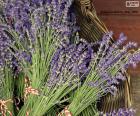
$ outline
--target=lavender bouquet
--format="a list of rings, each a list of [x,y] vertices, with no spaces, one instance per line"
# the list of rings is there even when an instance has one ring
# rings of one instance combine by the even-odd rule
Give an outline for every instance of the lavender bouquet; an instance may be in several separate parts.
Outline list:
[[[117,91],[116,85],[118,85],[120,81],[124,81],[126,78],[124,74],[129,66],[135,67],[140,60],[140,49],[137,48],[137,44],[133,42],[123,45],[126,39],[125,35],[121,33],[118,40],[113,43],[111,42],[113,33],[109,32],[104,35],[102,39],[94,43],[90,43],[79,37],[78,33],[79,29],[76,25],[76,19],[72,5],[73,1],[71,0],[23,0],[9,0],[1,2],[1,7],[0,24],[0,77],[0,112],[2,116],[47,116],[66,115],[68,114],[74,116],[80,115],[85,116],[104,115],[98,111],[97,104],[101,97],[108,93],[115,95]],[[128,115],[132,116],[135,112],[126,110]],[[114,115],[115,112],[106,115]]]

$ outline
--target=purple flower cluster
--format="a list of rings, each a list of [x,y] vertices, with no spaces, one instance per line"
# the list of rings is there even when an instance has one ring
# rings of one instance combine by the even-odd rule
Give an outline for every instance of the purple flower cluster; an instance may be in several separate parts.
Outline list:
[[[135,114],[135,110],[131,108],[121,108],[117,111],[114,110],[113,112],[104,114],[102,113],[100,113],[100,116],[106,115],[107,116],[134,116]]]
[[[103,93],[107,93],[109,92],[114,95],[117,91],[117,89],[116,85],[118,85],[120,81],[124,81],[126,78],[125,72],[127,67],[126,68],[126,64],[128,66],[132,65],[139,63],[140,59],[140,53],[139,49],[134,52],[130,52],[132,49],[137,47],[137,44],[133,42],[129,42],[129,43],[123,46],[122,46],[126,40],[126,36],[124,34],[120,34],[120,35],[119,39],[115,42],[111,44],[110,44],[113,33],[111,31],[103,36],[103,38],[101,42],[90,44],[85,41],[84,42],[80,42],[76,44],[69,44],[71,43],[65,41],[60,47],[55,54],[52,61],[51,66],[51,72],[50,76],[49,85],[54,85],[60,81],[61,80],[65,81],[64,79],[66,78],[64,74],[66,70],[72,73],[76,76],[79,76],[82,80],[82,77],[86,77],[92,68],[92,72],[96,72],[95,77],[97,76],[100,78],[95,80],[88,83],[91,86],[97,87],[97,86],[101,88]],[[96,44],[100,44],[100,45],[97,52],[93,51],[93,45],[95,45]],[[78,39],[78,35],[76,39],[77,41]]]
[[[73,79],[73,77],[72,80],[80,78],[82,80],[83,80],[85,76],[89,73],[91,66],[90,68],[90,63],[93,56],[93,52],[92,45],[81,40],[75,44],[66,43],[64,44],[60,47],[59,48],[54,55],[51,64],[51,69],[50,78],[48,82],[49,87],[50,86],[54,86],[53,85],[62,83],[61,81],[65,82],[65,80],[68,80],[67,75],[70,79],[70,75],[73,75],[71,76],[76,78]]]
[[[81,41],[75,44],[70,43],[70,39],[74,36],[78,29],[75,25],[76,23],[76,19],[71,7],[73,0],[30,0],[32,1],[26,0],[8,0],[5,4],[4,16],[5,16],[8,26],[11,26],[20,36],[21,40],[26,38],[30,38],[34,41],[37,37],[37,32],[41,30],[42,28],[46,31],[53,28],[54,33],[52,34],[53,38],[61,38],[62,44],[56,52],[52,60],[51,64],[51,68],[50,79],[47,85],[54,85],[60,81],[60,80],[65,82],[66,74],[69,75],[72,73],[74,75],[82,78],[87,76],[91,68],[90,64],[92,60],[93,65],[93,69],[97,74],[100,78],[93,82],[90,82],[89,85],[93,86],[97,86],[99,85],[104,92],[109,92],[113,94],[117,89],[115,85],[118,84],[120,80],[125,80],[125,76],[124,73],[127,68],[132,65],[134,68],[138,62],[139,64],[140,58],[140,51],[128,52],[136,48],[137,44],[133,42],[129,42],[127,45],[122,46],[127,38],[122,32],[119,38],[115,43],[111,43],[113,32],[109,32],[103,36],[102,41],[98,42],[100,44],[97,52],[93,51],[92,45],[84,41]],[[8,36],[4,35],[0,32],[1,38],[5,37],[7,42],[1,42],[3,39],[0,40],[0,49],[2,49],[1,56],[5,58],[11,58],[3,48],[7,47],[7,43],[11,42]],[[25,60],[31,62],[31,56],[28,56],[26,52],[21,53],[17,52],[19,57],[24,57]],[[4,65],[2,64],[6,61],[0,60],[0,65]],[[29,45],[26,45],[28,50]],[[6,53],[6,56],[2,55]],[[26,44],[29,42],[27,40]]]
[[[111,32],[108,33],[103,36],[102,42],[101,40],[100,45],[100,46],[98,51],[95,56],[97,56],[93,59],[94,63],[94,69],[97,73],[97,74],[100,78],[97,80],[93,82],[92,81],[90,82],[89,83],[90,86],[100,86],[104,93],[108,93],[109,92],[113,94],[115,94],[117,90],[117,89],[116,85],[119,84],[120,81],[124,81],[126,78],[125,72],[128,67],[132,65],[135,66],[136,66],[136,64],[140,62],[140,52],[139,50],[135,50],[135,52],[132,52],[133,49],[137,47],[137,44],[133,42],[129,42],[129,43],[123,46],[122,46],[124,43],[126,39],[126,37],[124,34],[120,34],[120,35],[119,39],[115,42],[110,44],[113,33]]]
[[[11,1],[7,1],[5,7],[4,14],[8,24],[9,25],[15,29],[20,35],[20,38],[24,38],[24,36],[27,29],[28,31],[31,27],[31,23],[29,14],[31,9],[30,9],[29,5],[28,0],[23,1],[19,0],[13,1],[9,0]]]
[[[23,62],[21,63],[25,62],[31,64],[32,62],[31,50],[28,50],[28,52],[24,51],[19,51],[15,52],[15,54],[12,60],[12,68],[14,72],[15,76],[16,75],[22,71],[22,67],[20,63]]]
[[[48,30],[49,29],[53,29],[54,32],[52,36],[55,36],[52,38],[59,38],[64,40],[69,39],[76,32],[78,28],[75,26],[76,22],[76,19],[71,7],[73,0],[67,1],[69,0],[13,0],[8,0],[4,2],[4,8],[3,12],[5,20],[6,20],[7,24],[6,26],[8,26],[13,29],[18,33],[20,39],[23,46],[26,46],[27,50],[28,50],[30,46],[30,42],[34,42],[38,35],[37,31],[42,32],[40,31],[42,28],[46,30],[43,30],[44,32]],[[17,55],[19,56],[18,60],[21,57],[25,57],[23,58],[28,61],[30,59],[26,57],[26,55]],[[14,59],[12,64],[16,66],[18,65],[18,62]],[[21,49],[19,49],[19,51],[16,51],[15,55],[20,54]],[[1,65],[3,62],[4,61],[0,61]],[[28,39],[28,38],[32,40],[31,41],[29,40]],[[3,53],[5,52],[4,50]],[[29,53],[24,53],[27,54]]]
[[[73,0],[67,1],[68,0],[63,0],[60,2],[59,2],[56,0],[52,0],[51,5],[50,4],[49,8],[52,12],[51,11],[51,16],[52,20],[50,22],[51,27],[56,30],[56,33],[59,33],[61,38],[66,38],[72,36],[72,34],[76,32],[79,29],[75,26],[76,22],[76,19],[73,9],[71,8]]]
[[[140,50],[138,51],[134,52],[136,53],[130,55],[128,59],[128,61],[125,66],[126,68],[131,65],[135,68],[136,66],[140,61],[140,52],[139,54]]]
[[[74,26],[76,21],[74,20],[76,19],[74,13],[71,11],[70,11],[72,3],[72,0],[71,1],[67,0],[30,0],[32,1],[26,0],[18,0],[12,1],[14,0],[8,0],[6,3],[4,13],[6,19],[8,24],[16,30],[20,36],[21,39],[24,39],[26,35],[30,34],[29,35],[30,38],[34,40],[35,38],[35,29],[40,29],[41,27],[45,28],[49,28],[50,27],[56,30],[55,34],[59,34],[61,37],[59,38],[62,38],[72,36],[70,35],[78,29]]]
[[[0,31],[0,68],[4,67],[6,64],[12,65],[10,63],[12,59],[12,55],[10,51],[9,45],[11,44],[12,40],[7,36],[6,32],[4,32],[1,28]]]
[[[21,52],[16,53],[16,58],[17,56],[19,60],[25,60],[27,62],[31,63],[31,54],[24,51],[19,51]]]

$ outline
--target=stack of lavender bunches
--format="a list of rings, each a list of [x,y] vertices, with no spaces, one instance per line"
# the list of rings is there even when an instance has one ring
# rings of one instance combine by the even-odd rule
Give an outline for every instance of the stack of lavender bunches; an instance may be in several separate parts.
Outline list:
[[[117,91],[117,86],[120,81],[124,81],[126,78],[124,73],[126,72],[127,68],[131,66],[136,67],[140,60],[140,49],[137,48],[137,44],[133,42],[130,42],[125,45],[126,36],[122,33],[115,43],[111,43],[113,32],[106,33],[100,40],[95,43],[90,43],[79,37],[78,31],[81,29],[76,26],[76,19],[72,5],[73,0],[5,0],[1,2],[2,10],[0,16],[0,67],[0,112],[2,116],[57,116],[65,115],[80,116],[84,116],[105,115],[97,109],[97,103],[101,97],[108,93],[115,95]],[[133,116],[135,112],[132,108],[126,109],[120,107],[120,110],[105,114],[111,116],[117,115],[126,116]]]

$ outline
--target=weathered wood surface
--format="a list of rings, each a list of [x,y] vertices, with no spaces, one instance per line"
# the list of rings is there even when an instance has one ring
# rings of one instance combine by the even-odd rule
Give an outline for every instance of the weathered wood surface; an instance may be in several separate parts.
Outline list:
[[[135,72],[135,75],[134,73],[132,74],[131,75],[131,80],[132,94],[133,102],[133,106],[136,110],[136,116],[140,116],[140,76],[139,72]]]
[[[115,35],[117,35],[121,32],[123,32],[127,35],[129,40],[137,41],[140,45],[140,7],[136,8],[127,8],[125,5],[126,0],[98,0],[99,1],[95,0],[93,2],[98,15],[103,22],[105,23],[109,30],[113,30],[115,33]],[[140,3],[140,0],[138,0],[139,1]]]

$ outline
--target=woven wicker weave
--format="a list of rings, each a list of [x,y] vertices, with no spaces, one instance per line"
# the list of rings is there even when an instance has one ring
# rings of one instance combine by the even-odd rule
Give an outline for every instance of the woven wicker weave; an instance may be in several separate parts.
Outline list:
[[[98,17],[96,14],[96,11],[92,3],[92,1],[88,0],[75,0],[74,3],[74,8],[76,11],[77,20],[77,24],[79,25],[81,30],[80,31],[80,36],[90,42],[94,42],[100,39],[105,32],[108,32],[108,30],[104,24]],[[108,94],[102,98],[101,102],[99,104],[99,110],[103,111],[104,112],[110,112],[114,110],[115,109],[117,110],[119,108],[126,107],[126,108],[131,106],[132,102],[130,90],[130,77],[126,74],[127,80],[125,82],[121,82],[119,86],[118,87],[118,92],[116,96],[115,97],[109,94]]]
[[[108,31],[106,27],[105,28],[104,23],[102,23],[99,19],[96,14],[96,12],[92,3],[93,2],[91,2],[88,0],[75,0],[74,4],[74,8],[76,12],[77,18],[77,22],[80,27],[81,31],[80,30],[80,35],[84,38],[85,38],[90,42],[97,41],[100,37],[101,39],[102,34]]]

